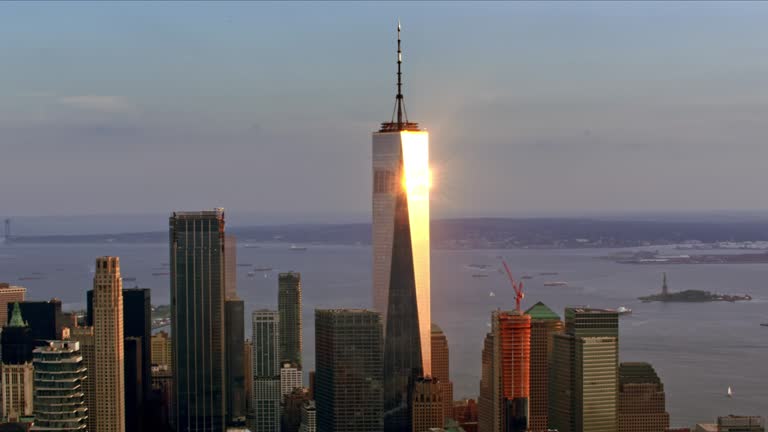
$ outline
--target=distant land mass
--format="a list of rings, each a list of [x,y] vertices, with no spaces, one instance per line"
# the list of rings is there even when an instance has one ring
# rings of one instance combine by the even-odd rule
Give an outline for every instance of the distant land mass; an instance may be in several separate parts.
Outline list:
[[[704,243],[762,241],[768,240],[768,220],[681,221],[593,219],[586,218],[462,218],[433,220],[431,224],[433,247],[448,249],[564,248],[630,247],[674,244],[694,241]],[[334,244],[365,245],[370,243],[371,228],[369,223],[351,223],[347,224],[302,224],[228,227],[227,231],[236,236],[240,244],[271,242],[298,244]],[[168,241],[168,233],[163,231],[148,232],[114,233],[74,235],[28,235],[11,237],[10,243],[99,243],[108,242],[131,243],[155,243]]]

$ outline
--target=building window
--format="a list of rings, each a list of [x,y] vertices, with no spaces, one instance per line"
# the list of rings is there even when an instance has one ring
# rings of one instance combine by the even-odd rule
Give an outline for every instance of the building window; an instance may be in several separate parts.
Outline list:
[[[389,193],[393,191],[394,187],[394,175],[392,171],[388,170],[376,170],[374,173],[374,193]]]

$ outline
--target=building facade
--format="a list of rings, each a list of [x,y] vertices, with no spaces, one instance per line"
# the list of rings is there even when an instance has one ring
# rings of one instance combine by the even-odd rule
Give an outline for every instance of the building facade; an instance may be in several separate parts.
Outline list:
[[[10,316],[9,312],[14,303],[23,302],[25,299],[26,291],[25,287],[11,285],[8,283],[0,283],[0,326],[5,326],[8,322]]]
[[[319,310],[315,311],[316,356],[316,368],[314,394],[317,412],[317,431],[322,432],[381,432],[383,428],[382,359],[382,332],[380,315],[372,311],[352,309]]]
[[[151,335],[151,364],[154,365],[160,366],[164,365],[169,366],[169,371],[172,364],[172,344],[171,339],[168,333],[164,331],[160,331]]]
[[[316,406],[314,400],[309,400],[302,405],[301,417],[301,421],[300,432],[317,432],[316,413]]]
[[[438,380],[444,404],[444,418],[448,419],[453,417],[453,384],[450,379],[450,371],[449,348],[447,339],[444,333],[440,327],[433,323],[431,330],[431,338],[432,376]]]
[[[30,328],[32,336],[35,341],[36,346],[48,346],[48,341],[53,340],[60,340],[62,337],[63,319],[62,306],[61,300],[54,298],[49,301],[30,301],[18,302],[21,312]],[[9,316],[12,312],[13,304],[8,304],[7,309]]]
[[[666,411],[664,387],[654,369],[649,363],[620,363],[619,368],[618,423],[618,432],[665,432],[669,429],[670,417]]]
[[[246,420],[246,414],[244,356],[244,302],[236,298],[230,298],[225,303],[227,350],[226,349],[227,367],[227,406],[228,420],[230,424],[240,424]]]
[[[34,346],[31,331],[24,320],[18,303],[14,303],[13,312],[7,324],[3,329],[1,343],[2,362],[0,366],[0,397],[2,417],[1,422],[17,422],[23,418],[32,416],[34,405],[33,396],[34,369],[32,363]]]
[[[95,415],[96,430],[103,432],[125,432],[125,405],[126,407],[124,372],[125,365],[122,281],[120,274],[119,257],[97,257],[93,286],[94,332],[96,353],[96,372],[95,376],[96,392],[95,411],[92,407],[90,415]]]
[[[412,432],[429,432],[434,429],[442,429],[445,424],[443,393],[443,389],[437,379],[433,378],[418,378],[414,385],[412,399]]]
[[[85,405],[89,408],[89,415],[87,421],[88,431],[97,431],[96,422],[95,410],[97,394],[96,391],[96,357],[94,327],[90,326],[82,326],[70,329],[70,339],[77,342],[84,366],[88,372],[86,377],[81,384],[83,389]]]
[[[617,406],[618,402],[618,314],[615,310],[576,307],[565,309],[565,332],[554,336],[553,353],[553,362],[550,378],[550,397],[549,426],[563,432],[603,432],[616,431],[618,427]]]
[[[287,396],[295,390],[303,387],[302,372],[295,364],[288,363],[286,362],[281,365],[280,373],[281,391],[281,397]]]
[[[32,427],[31,431],[51,431],[64,432],[85,431],[87,427],[87,419],[89,410],[85,403],[82,385],[87,376],[87,371],[83,364],[79,349],[79,343],[75,341],[49,341],[48,345],[36,348],[33,353],[34,379],[35,394],[34,399],[34,409],[35,423]]]
[[[253,372],[253,398],[248,419],[250,429],[255,432],[279,432],[281,394],[280,387],[279,344],[279,312],[271,310],[257,310],[252,313]]]
[[[531,318],[530,357],[530,386],[529,409],[529,431],[534,432],[546,432],[548,428],[549,383],[549,372],[552,361],[552,352],[554,335],[562,332],[564,325],[559,316],[543,303],[539,302],[526,311]]]
[[[278,279],[278,308],[280,316],[280,348],[279,361],[286,362],[294,364],[300,371],[302,363],[302,299],[301,276],[299,273],[291,272],[286,273],[280,273]]]
[[[176,212],[169,218],[171,286],[171,315],[173,392],[174,398],[172,421],[178,432],[220,432],[225,430],[226,419],[225,296],[225,259],[225,220],[223,208],[209,211],[191,212]]]
[[[765,432],[764,419],[759,416],[728,415],[730,416],[720,416],[717,420],[717,432]]]
[[[280,432],[299,432],[301,424],[302,414],[302,410],[305,403],[310,400],[308,390],[305,388],[296,388],[288,394],[284,395],[281,405],[281,419]]]

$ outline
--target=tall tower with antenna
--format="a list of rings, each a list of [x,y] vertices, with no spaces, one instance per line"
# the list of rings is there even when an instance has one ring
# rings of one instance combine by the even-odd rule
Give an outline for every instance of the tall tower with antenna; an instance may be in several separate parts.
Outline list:
[[[390,122],[382,123],[378,131],[372,134],[372,180],[373,308],[382,314],[385,337],[384,364],[384,431],[411,430],[412,413],[408,397],[419,377],[431,377],[431,350],[429,189],[430,185],[428,133],[420,129],[417,123],[409,121],[403,97],[401,27],[398,21],[397,32],[397,76],[395,104]]]

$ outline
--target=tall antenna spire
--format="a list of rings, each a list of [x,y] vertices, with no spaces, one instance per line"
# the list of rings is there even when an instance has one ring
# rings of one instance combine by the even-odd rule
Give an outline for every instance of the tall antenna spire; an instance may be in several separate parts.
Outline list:
[[[418,130],[418,123],[409,123],[404,102],[404,97],[402,91],[402,72],[401,68],[402,62],[401,33],[401,26],[400,21],[398,18],[397,29],[397,88],[396,101],[391,120],[389,123],[382,123],[381,132],[390,131]]]

